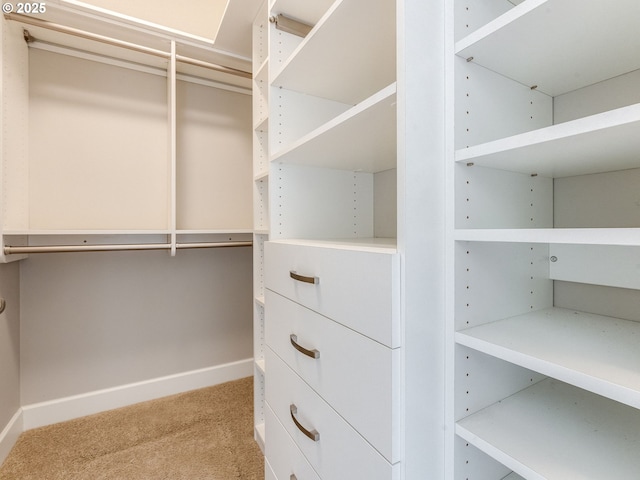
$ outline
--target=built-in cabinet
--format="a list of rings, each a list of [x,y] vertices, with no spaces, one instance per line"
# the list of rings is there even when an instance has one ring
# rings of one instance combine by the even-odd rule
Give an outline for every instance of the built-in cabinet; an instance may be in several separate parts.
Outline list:
[[[365,477],[370,478],[399,478],[401,453],[400,404],[401,339],[399,290],[400,266],[396,243],[396,179],[397,175],[395,3],[372,4],[360,1],[314,2],[314,6],[279,0],[264,8],[254,27],[254,131],[255,229],[268,225],[268,237],[260,232],[259,262],[253,267],[261,279],[256,282],[256,325],[257,351],[265,358],[257,363],[258,434],[264,421],[267,478],[303,478],[304,472],[314,471],[318,478]],[[302,23],[299,34],[282,27],[289,18]],[[271,438],[289,438],[286,442],[273,442]]]
[[[269,238],[261,253],[261,345],[265,391],[259,401],[266,426],[267,477],[280,479],[313,471],[309,478],[340,478],[352,470],[332,470],[364,440],[383,458],[358,463],[379,466],[366,478],[541,479],[636,477],[640,379],[637,258],[640,245],[637,186],[640,179],[638,157],[639,4],[633,1],[588,3],[562,0],[419,2],[315,2],[313,7],[279,0],[268,4],[260,18],[269,66],[253,86],[267,105],[256,124],[256,153],[269,159],[268,171],[256,167],[256,184],[268,179],[268,201],[259,211],[268,212]],[[389,398],[370,389],[357,357],[373,343],[382,350],[365,354]],[[342,454],[331,451],[332,431],[322,411],[347,423],[351,433],[342,435]],[[312,27],[299,36],[278,27],[281,14]],[[334,355],[343,355],[345,368],[329,375]],[[399,303],[389,311],[376,303],[389,298]],[[377,261],[389,262],[390,270],[378,270]],[[366,416],[377,411],[375,429]],[[359,394],[382,402],[365,402]]]
[[[636,1],[588,2],[566,0],[477,2],[456,0],[450,26],[449,89],[453,145],[448,156],[451,213],[451,249],[448,264],[451,274],[449,379],[454,427],[449,441],[453,462],[450,479],[545,479],[635,477],[640,467],[637,445],[640,422],[640,319],[637,308],[640,298],[637,265],[640,231],[637,190],[640,168],[638,152],[640,40],[637,28],[640,6]]]

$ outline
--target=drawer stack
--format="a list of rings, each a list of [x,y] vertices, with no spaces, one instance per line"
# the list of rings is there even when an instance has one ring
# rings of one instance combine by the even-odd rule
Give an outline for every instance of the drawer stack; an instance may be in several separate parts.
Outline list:
[[[348,478],[387,479],[399,478],[400,442],[399,412],[400,348],[398,298],[399,261],[395,248],[354,249],[349,246],[308,241],[273,241],[265,243],[265,275],[266,406],[265,410],[267,473],[280,480],[311,478],[329,479]]]

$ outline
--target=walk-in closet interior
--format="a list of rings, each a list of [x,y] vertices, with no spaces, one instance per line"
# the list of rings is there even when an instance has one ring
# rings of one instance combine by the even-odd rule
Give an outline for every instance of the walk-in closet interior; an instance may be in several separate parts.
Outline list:
[[[178,2],[96,2],[88,3],[62,0],[33,4],[10,4],[14,11],[2,16],[2,262],[0,276],[5,309],[0,319],[0,458],[4,459],[20,431],[150,399],[253,375],[252,302],[252,189],[251,24],[260,5],[256,2],[193,2],[192,6]],[[216,16],[223,18],[215,46]],[[227,54],[227,44],[239,48]]]
[[[47,1],[45,13],[5,14],[2,24],[2,144],[0,296],[7,302],[0,320],[0,461],[23,430],[128,403],[250,375],[254,378],[254,438],[265,455],[265,480],[563,480],[640,479],[640,61],[640,3],[636,0],[228,0],[217,38],[206,21],[211,12],[180,7],[175,14],[157,18],[169,5],[150,6],[151,19],[136,11],[112,13],[108,2]]]

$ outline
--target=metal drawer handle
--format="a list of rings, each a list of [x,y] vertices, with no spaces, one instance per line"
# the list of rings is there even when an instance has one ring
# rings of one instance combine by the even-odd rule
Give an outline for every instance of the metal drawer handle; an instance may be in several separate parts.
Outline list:
[[[305,283],[315,284],[319,284],[319,277],[306,276],[297,274],[295,271],[290,271],[290,277],[295,280]]]
[[[295,416],[297,413],[297,408],[295,404],[290,404],[290,411],[291,417],[294,423],[303,434],[312,440],[316,442],[320,439],[319,433],[315,430],[308,430],[301,425]]]
[[[316,359],[320,358],[320,352],[316,349],[310,350],[303,347],[297,343],[297,336],[294,334],[290,334],[290,341],[293,347],[300,352],[308,357]]]

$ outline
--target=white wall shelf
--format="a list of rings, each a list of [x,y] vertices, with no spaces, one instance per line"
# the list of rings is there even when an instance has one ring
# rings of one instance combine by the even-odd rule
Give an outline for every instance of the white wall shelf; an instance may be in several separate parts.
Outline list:
[[[454,463],[447,480],[463,480],[467,478],[547,480],[574,478],[604,478],[633,476],[640,463],[634,450],[640,418],[640,320],[635,313],[640,291],[637,268],[640,251],[640,223],[636,191],[640,170],[640,104],[637,94],[640,3],[630,0],[617,2],[566,0],[489,1],[457,0],[449,8],[448,100],[450,147],[447,153],[450,228],[449,233],[450,304],[448,313],[451,411],[450,421],[456,425],[448,443]]]
[[[389,39],[395,39],[395,2],[380,2],[373,4],[366,0],[342,0],[335,2],[293,53],[280,72],[276,74],[272,81],[273,85],[348,104],[354,105],[395,81],[395,41]]]
[[[528,86],[535,86],[544,93],[554,96],[605,80],[640,68],[640,59],[636,54],[640,46],[640,40],[637,34],[637,20],[640,16],[640,4],[634,0],[620,0],[613,9],[609,2],[603,1],[590,2],[588,9],[581,0],[527,0],[455,44],[456,55],[467,59],[472,57],[474,62]]]
[[[455,240],[462,241],[491,242],[513,242],[536,243],[564,244],[601,245],[637,245],[640,241],[640,228],[543,228],[541,229],[459,229],[455,231],[454,236]]]
[[[456,151],[455,159],[459,162],[523,173],[537,174],[554,178],[636,168],[640,166],[640,159],[637,153],[640,149],[640,136],[637,131],[640,126],[640,103],[599,114],[463,149]],[[606,162],[601,161],[603,157],[607,158]]]
[[[637,444],[640,439],[640,415],[637,410],[554,380],[545,380],[458,422],[456,426],[456,433],[469,442],[490,455],[528,480],[558,480],[570,478],[634,478],[640,468],[640,458],[637,454]]]
[[[640,322],[636,322],[558,308],[551,308],[474,327],[456,333],[456,341],[460,344],[538,372],[640,409],[640,355]]]
[[[271,158],[271,162],[320,166],[330,168],[359,171],[376,172],[396,167],[396,84],[393,83],[357,105],[318,128],[289,146],[285,147]]]

